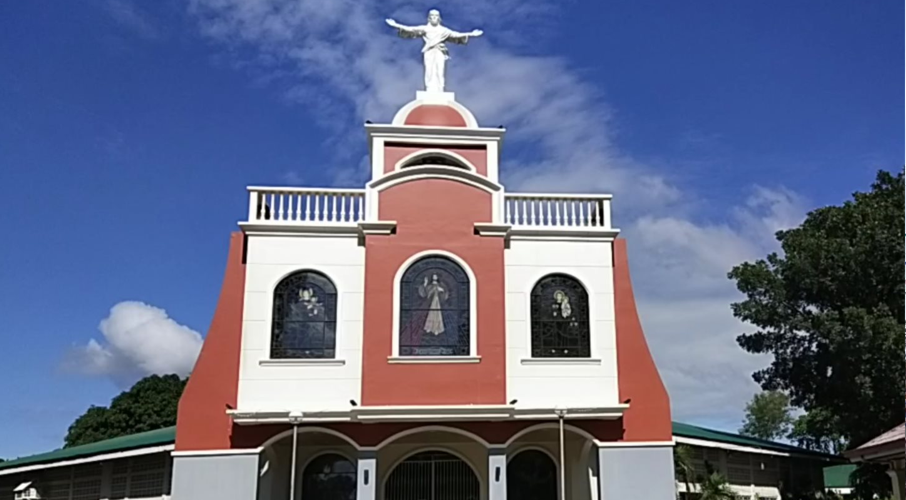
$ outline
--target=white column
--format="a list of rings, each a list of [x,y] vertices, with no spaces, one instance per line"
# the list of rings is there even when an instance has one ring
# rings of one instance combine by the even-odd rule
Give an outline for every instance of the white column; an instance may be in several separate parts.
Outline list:
[[[358,453],[357,483],[357,500],[375,500],[377,497],[376,493],[377,485],[377,472],[376,463],[377,455],[376,451],[370,450],[363,450]]]
[[[488,500],[506,500],[507,496],[507,480],[506,475],[507,459],[504,447],[493,447],[488,450],[488,475],[489,481],[488,496]]]
[[[896,500],[904,500],[904,480],[906,480],[906,471],[890,469],[887,472],[891,479],[892,483],[893,499]]]

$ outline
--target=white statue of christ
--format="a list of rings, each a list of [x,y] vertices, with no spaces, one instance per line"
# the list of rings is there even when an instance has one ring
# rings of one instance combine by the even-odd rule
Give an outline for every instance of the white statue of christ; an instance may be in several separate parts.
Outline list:
[[[386,23],[390,26],[397,29],[400,37],[405,38],[422,38],[424,42],[423,52],[425,71],[425,89],[430,92],[444,92],[444,79],[445,63],[449,56],[445,42],[461,44],[466,44],[470,37],[477,37],[482,35],[483,31],[477,29],[467,33],[461,33],[453,31],[441,25],[441,18],[439,10],[431,9],[428,15],[427,24],[420,26],[404,26],[391,19],[386,19]]]

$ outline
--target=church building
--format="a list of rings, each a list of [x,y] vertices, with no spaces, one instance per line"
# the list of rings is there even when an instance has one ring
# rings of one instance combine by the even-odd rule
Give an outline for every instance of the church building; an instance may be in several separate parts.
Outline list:
[[[481,127],[471,112],[447,92],[420,92],[386,124],[365,124],[372,176],[362,190],[288,186],[248,188],[248,215],[231,238],[227,266],[215,317],[179,407],[172,475],[173,500],[347,500],[669,500],[675,498],[670,403],[639,322],[629,275],[627,245],[613,224],[611,194],[510,193],[498,180],[505,129]]]

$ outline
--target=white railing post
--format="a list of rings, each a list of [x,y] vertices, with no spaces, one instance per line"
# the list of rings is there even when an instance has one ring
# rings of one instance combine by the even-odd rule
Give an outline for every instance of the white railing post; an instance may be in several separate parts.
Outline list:
[[[603,212],[602,219],[605,228],[612,228],[611,200],[607,199],[602,201]]]
[[[259,220],[259,195],[258,191],[250,189],[249,192],[249,208],[248,219],[250,222]]]

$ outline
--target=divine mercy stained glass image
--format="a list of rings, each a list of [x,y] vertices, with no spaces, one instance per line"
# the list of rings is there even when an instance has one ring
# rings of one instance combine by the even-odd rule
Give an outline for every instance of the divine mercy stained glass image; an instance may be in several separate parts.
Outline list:
[[[470,351],[470,301],[469,280],[464,270],[451,260],[443,257],[428,257],[418,261],[406,271],[400,285],[400,318],[399,343],[401,356],[445,356],[468,355]]]

